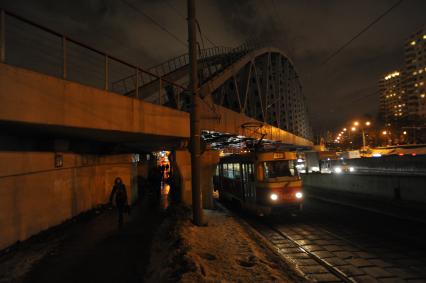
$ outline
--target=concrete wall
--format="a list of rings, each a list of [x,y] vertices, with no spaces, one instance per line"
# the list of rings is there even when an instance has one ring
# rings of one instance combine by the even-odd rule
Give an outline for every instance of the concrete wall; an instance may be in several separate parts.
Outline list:
[[[387,175],[372,175],[350,174],[303,174],[302,176],[303,184],[313,190],[319,191],[323,189],[362,194],[367,196],[387,200],[395,199],[395,194],[398,189],[402,200],[421,202],[426,204],[426,178],[422,176],[409,176]]]
[[[110,92],[53,77],[24,69],[0,63],[0,99],[1,103],[0,120],[48,125],[53,125],[115,131],[163,136],[180,137],[189,138],[189,114],[184,112],[120,95]]]
[[[78,128],[102,130],[122,133],[143,134],[154,136],[189,138],[189,114],[185,112],[127,97],[106,91],[20,68],[0,63],[0,99],[2,110],[0,114],[0,121],[15,122],[48,126],[58,126],[70,128]],[[248,117],[242,113],[238,113],[220,106],[208,106],[209,101],[201,104],[203,116],[200,127],[204,130],[211,130],[256,138],[260,138],[261,134],[265,134],[264,138],[290,144],[311,146],[312,142],[270,125],[263,125],[262,129],[253,130],[253,128],[244,129],[242,125],[248,123],[262,124],[258,121]]]
[[[68,154],[63,154],[63,167],[55,168],[55,153],[37,152],[0,152],[0,250],[5,248],[19,240],[24,240],[39,232],[59,224],[68,219],[108,201],[115,177],[120,176],[126,185],[130,200],[134,200],[137,196],[137,169],[130,155],[100,156]]]

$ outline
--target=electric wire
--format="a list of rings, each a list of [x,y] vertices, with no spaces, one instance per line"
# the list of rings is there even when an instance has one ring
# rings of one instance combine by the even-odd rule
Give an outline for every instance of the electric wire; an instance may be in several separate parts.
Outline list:
[[[404,0],[400,0],[394,4],[370,23],[348,41],[335,51],[326,58],[320,65],[321,67],[329,62],[346,48],[359,37],[373,26],[376,24],[393,10],[400,5],[403,1]]]
[[[125,0],[121,0],[121,2],[122,2],[129,7],[142,15],[152,23],[164,32],[166,33],[173,38],[182,45],[186,48],[187,48],[187,44],[186,42],[182,40],[177,36],[165,27],[159,23],[152,17],[147,14],[133,4]]]

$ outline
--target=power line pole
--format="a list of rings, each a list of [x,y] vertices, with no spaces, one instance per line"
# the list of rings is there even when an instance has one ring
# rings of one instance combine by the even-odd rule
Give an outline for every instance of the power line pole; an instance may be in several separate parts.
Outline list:
[[[200,165],[201,150],[200,141],[201,130],[200,127],[200,99],[198,91],[198,76],[197,59],[196,30],[195,7],[195,0],[187,0],[188,12],[188,36],[189,56],[190,76],[189,90],[191,94],[192,101],[191,101],[190,124],[190,130],[191,140],[190,144],[191,156],[192,194],[193,220],[194,224],[199,225],[203,225],[203,216],[201,202]]]

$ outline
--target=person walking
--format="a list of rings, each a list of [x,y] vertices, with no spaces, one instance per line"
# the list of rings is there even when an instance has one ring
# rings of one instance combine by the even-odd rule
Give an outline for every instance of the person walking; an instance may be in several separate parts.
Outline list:
[[[123,215],[125,211],[128,206],[127,193],[126,188],[122,181],[121,177],[117,177],[114,182],[114,184],[110,197],[110,204],[111,202],[111,205],[115,195],[115,203],[117,207],[118,217],[118,224],[119,228],[122,228],[123,224]]]

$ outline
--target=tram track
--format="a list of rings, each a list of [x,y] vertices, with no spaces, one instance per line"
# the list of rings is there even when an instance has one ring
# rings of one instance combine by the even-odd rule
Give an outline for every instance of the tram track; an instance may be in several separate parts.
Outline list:
[[[422,252],[405,245],[401,242],[396,242],[389,239],[380,239],[348,227],[340,230],[343,234],[334,232],[333,223],[325,227],[299,217],[283,218],[258,218],[245,215],[241,215],[242,220],[260,235],[281,257],[286,263],[291,265],[306,280],[312,282],[426,282],[425,257]]]
[[[332,265],[331,263],[305,248],[289,235],[277,228],[274,224],[267,222],[262,222],[251,219],[246,221],[251,227],[264,236],[264,238],[279,250],[283,250],[284,253],[286,249],[293,251],[289,254],[281,253],[281,255],[284,255],[284,260],[288,260],[292,261],[292,254],[296,261],[297,267],[304,277],[310,281],[317,282],[349,282],[351,283],[358,282],[337,267]],[[323,268],[315,268],[315,265],[310,262],[306,262],[305,258],[313,260],[316,264]],[[287,242],[293,246],[291,247],[283,242]],[[296,248],[301,252],[294,252]],[[300,253],[302,253],[306,256],[301,256]],[[327,273],[331,274],[332,276],[328,275]]]

